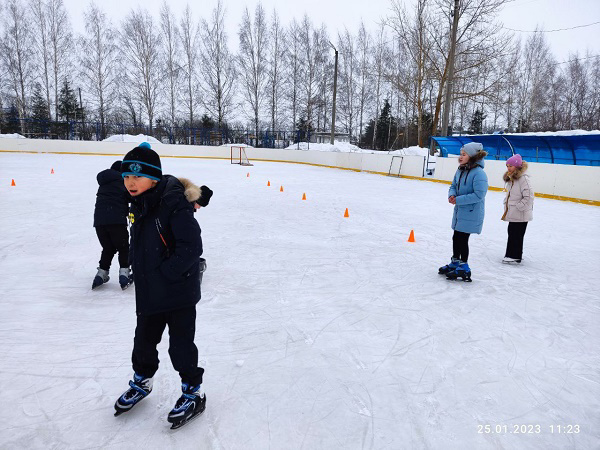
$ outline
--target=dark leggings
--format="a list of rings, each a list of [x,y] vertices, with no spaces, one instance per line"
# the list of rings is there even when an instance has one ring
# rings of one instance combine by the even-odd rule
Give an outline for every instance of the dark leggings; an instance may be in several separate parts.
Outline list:
[[[509,222],[508,227],[508,238],[506,250],[505,257],[521,260],[522,259],[523,247],[524,236],[526,231],[527,222]]]
[[[463,262],[467,262],[469,254],[468,240],[469,240],[470,233],[466,233],[454,230],[453,239],[453,258],[458,259]]]

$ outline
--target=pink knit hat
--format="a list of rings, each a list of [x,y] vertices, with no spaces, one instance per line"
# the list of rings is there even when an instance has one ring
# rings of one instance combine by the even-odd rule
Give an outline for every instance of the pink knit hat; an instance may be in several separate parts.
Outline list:
[[[506,164],[509,165],[519,168],[522,166],[522,158],[520,154],[516,154],[511,157],[507,159]]]

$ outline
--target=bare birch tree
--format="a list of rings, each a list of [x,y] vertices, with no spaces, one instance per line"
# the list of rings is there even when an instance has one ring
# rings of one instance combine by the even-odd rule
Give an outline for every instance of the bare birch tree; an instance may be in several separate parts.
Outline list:
[[[177,37],[178,31],[174,15],[166,1],[162,3],[160,10],[160,29],[162,34],[162,38],[164,61],[164,73],[167,81],[168,115],[170,125],[175,125],[177,113],[179,72],[180,72],[178,62],[180,58],[179,49],[179,43]]]
[[[280,105],[281,101],[280,99],[284,77],[284,67],[286,63],[286,53],[287,41],[285,31],[281,24],[276,10],[274,10],[269,28],[269,34],[267,52],[267,65],[268,87],[269,96],[268,103],[270,114],[272,133],[280,126],[279,115],[281,109]]]
[[[58,101],[61,79],[66,75],[71,73],[72,63],[70,59],[73,49],[72,30],[67,11],[64,6],[63,0],[48,0],[47,7],[47,14],[51,53],[54,94],[55,117],[58,118]]]
[[[183,54],[181,69],[184,80],[184,87],[183,89],[188,118],[190,127],[193,127],[197,101],[197,93],[198,89],[197,80],[198,49],[199,33],[199,25],[193,18],[191,8],[187,4],[180,22],[179,31],[179,38]]]
[[[162,77],[160,56],[161,36],[155,29],[152,16],[145,10],[140,9],[132,10],[124,20],[121,36],[122,48],[126,62],[123,68],[128,84],[132,88],[131,95],[131,103],[137,97],[144,107],[148,120],[150,129],[152,131]]]
[[[101,135],[103,139],[106,134],[106,122],[116,94],[118,49],[116,45],[116,31],[105,14],[93,1],[84,13],[86,34],[81,38],[80,66],[82,78],[88,90],[89,96],[101,125]]]
[[[230,115],[234,94],[233,87],[235,76],[233,58],[229,51],[227,43],[227,35],[225,29],[225,10],[222,0],[218,0],[217,6],[212,11],[210,22],[203,19],[200,26],[201,44],[201,62],[200,67],[202,98],[202,102],[207,111],[217,120],[218,127],[222,128]]]
[[[31,74],[32,60],[31,56],[33,43],[30,30],[31,26],[26,7],[17,0],[8,0],[5,9],[3,21],[4,25],[4,34],[1,42],[0,55],[9,79],[9,86],[14,96],[19,118],[25,118],[27,111],[27,97],[32,79]],[[24,132],[24,124],[21,120],[21,131]]]
[[[267,87],[268,82],[267,63],[267,48],[268,30],[264,10],[260,2],[256,7],[253,21],[250,17],[249,10],[245,7],[239,33],[239,51],[238,60],[241,74],[239,78],[244,102],[250,109],[250,115],[254,128],[255,135],[258,143],[259,129],[259,123],[268,92]]]
[[[50,39],[48,25],[47,6],[44,0],[31,0],[30,4],[33,17],[33,22],[37,28],[37,32],[33,34],[35,49],[35,58],[38,69],[38,76],[41,82],[40,84],[43,90],[47,104],[50,120],[52,120],[51,95],[52,88],[51,71]]]

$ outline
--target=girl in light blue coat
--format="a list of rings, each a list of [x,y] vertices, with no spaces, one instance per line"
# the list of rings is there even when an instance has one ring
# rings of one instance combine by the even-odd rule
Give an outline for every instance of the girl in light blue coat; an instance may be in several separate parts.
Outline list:
[[[481,143],[472,142],[462,146],[458,160],[459,165],[449,190],[448,197],[449,203],[455,205],[452,221],[453,237],[453,255],[450,263],[438,269],[440,274],[445,274],[448,279],[454,279],[461,278],[465,281],[471,281],[471,270],[467,263],[469,254],[468,240],[471,233],[481,233],[485,210],[485,198],[488,188],[488,178],[484,171],[484,158],[488,153],[484,151]]]

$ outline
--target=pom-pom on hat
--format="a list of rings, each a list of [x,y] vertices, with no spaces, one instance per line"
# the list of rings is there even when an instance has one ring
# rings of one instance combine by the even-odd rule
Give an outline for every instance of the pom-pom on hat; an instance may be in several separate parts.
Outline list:
[[[522,166],[522,158],[520,154],[516,154],[506,160],[506,165],[510,165],[519,168]]]
[[[160,158],[156,152],[150,148],[150,144],[144,142],[126,154],[121,165],[122,176],[124,177],[128,175],[148,177],[153,180],[160,181],[162,177],[162,170]]]
[[[483,146],[481,143],[475,142],[471,142],[462,146],[460,150],[465,151],[469,157],[474,157],[477,152],[482,151],[483,151]]]

